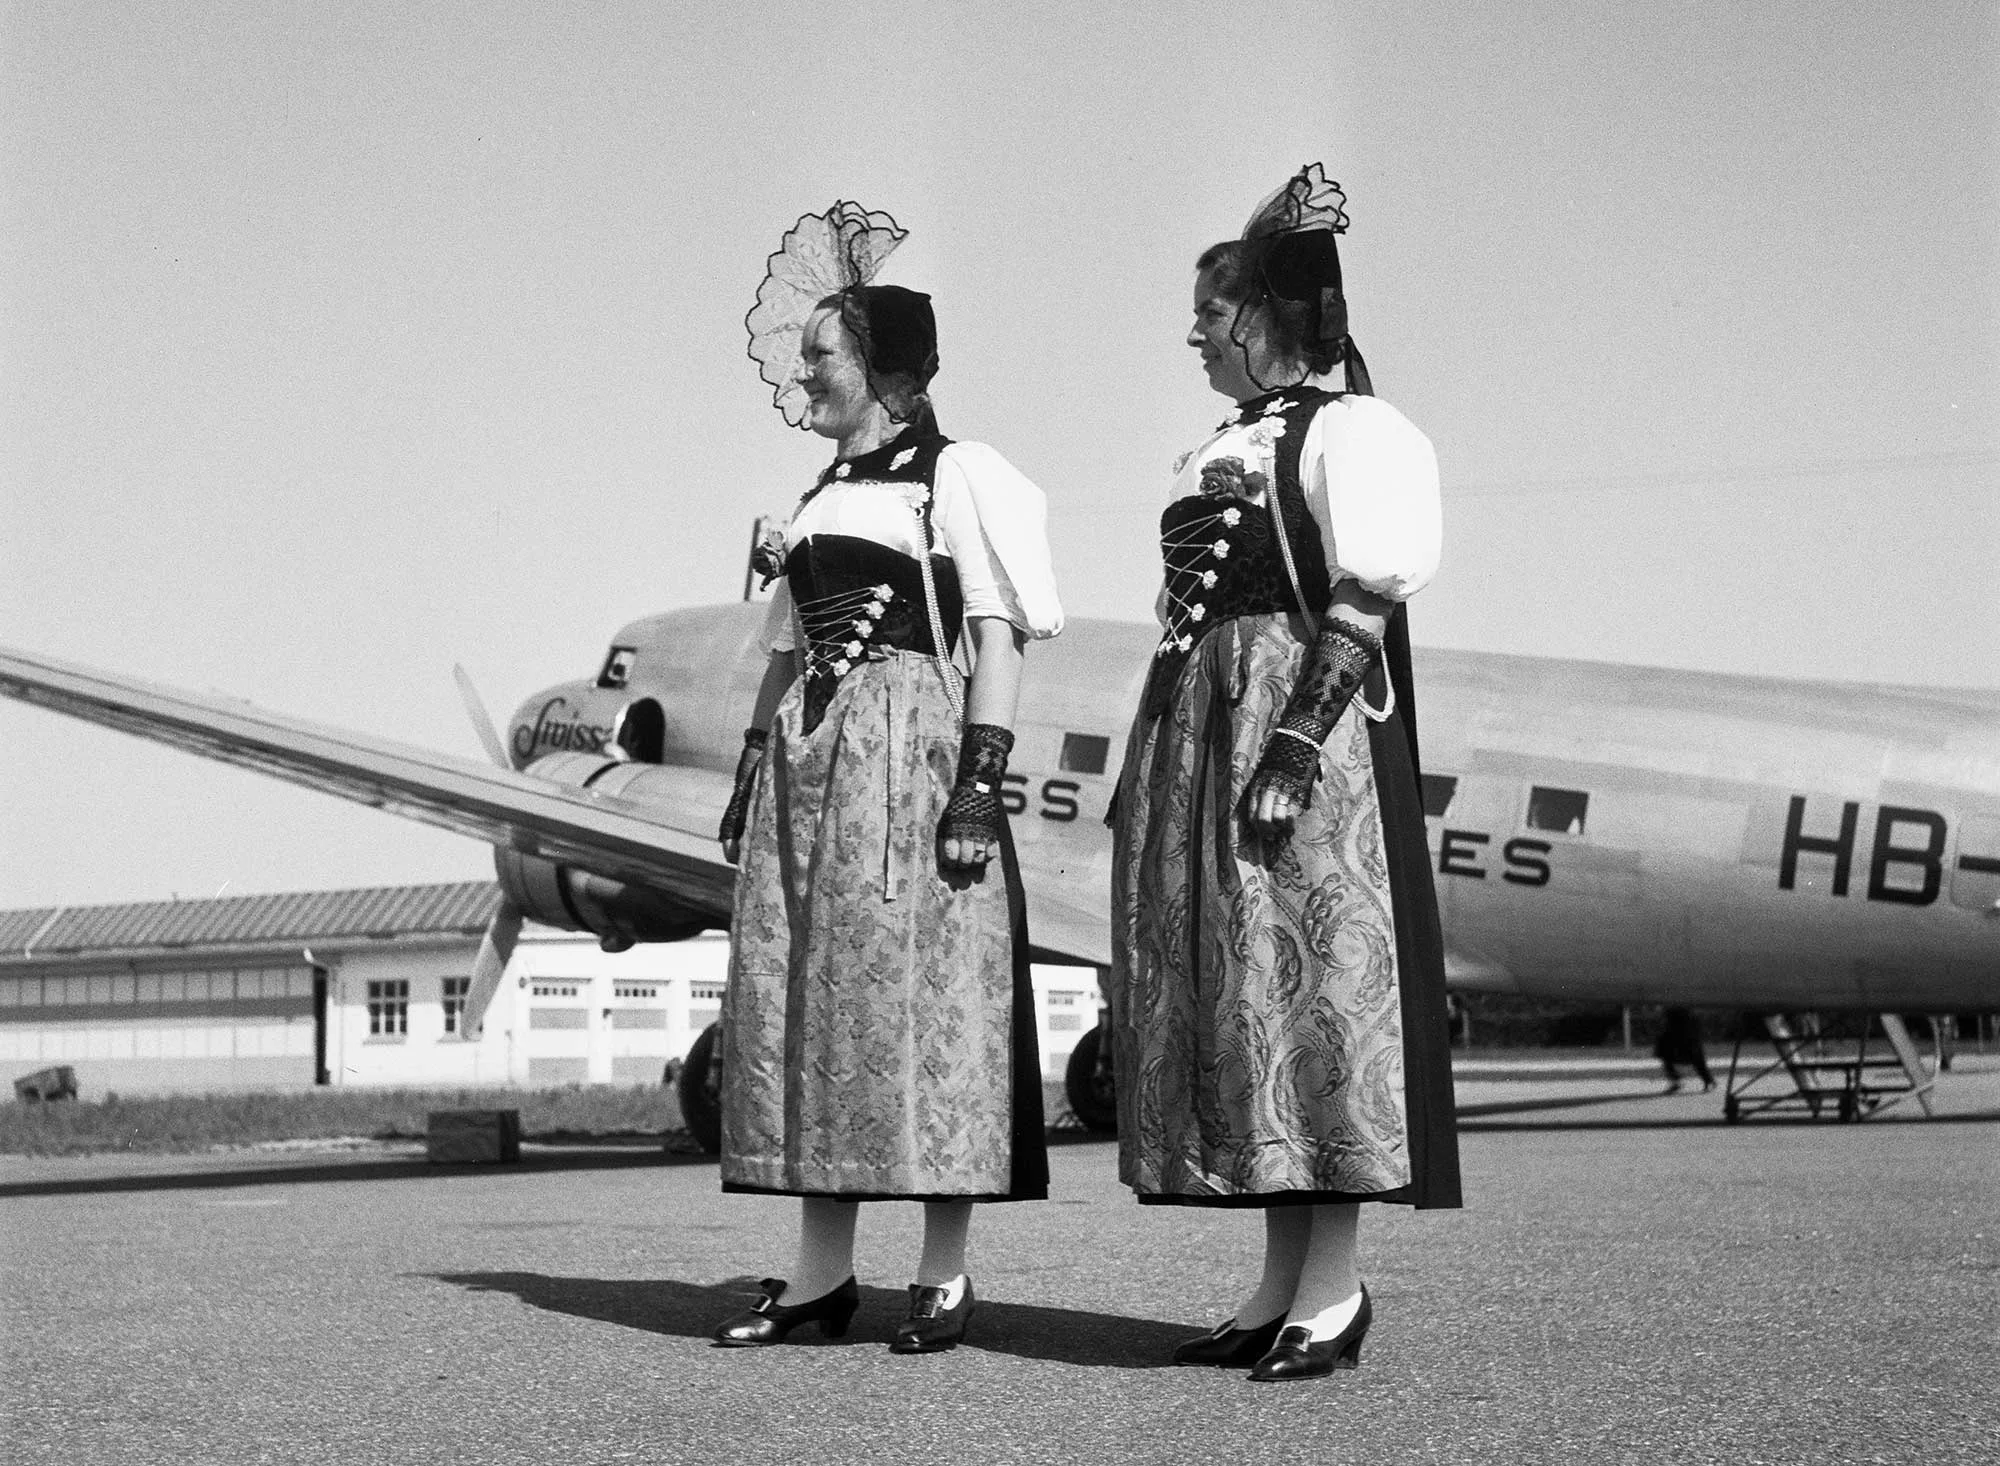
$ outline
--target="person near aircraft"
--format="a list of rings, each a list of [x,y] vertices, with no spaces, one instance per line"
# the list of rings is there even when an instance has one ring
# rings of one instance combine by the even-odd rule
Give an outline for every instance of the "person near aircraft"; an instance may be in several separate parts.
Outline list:
[[[773,1345],[807,1321],[841,1337],[859,1302],[853,1257],[858,1202],[888,1198],[924,1202],[924,1244],[895,1352],[936,1353],[959,1343],[975,1301],[964,1258],[973,1202],[1044,1198],[1048,1174],[1021,883],[1001,798],[1026,642],[1061,630],[1040,491],[990,448],[942,437],[927,390],[939,360],[930,297],[868,282],[903,233],[888,216],[845,203],[799,221],[772,263],[749,320],[753,352],[789,421],[836,441],[838,455],[808,491],[762,568],[782,575],[765,623],[769,663],[720,832],[726,856],[739,863],[723,1033],[721,1176],[725,1190],[801,1196],[798,1260],[787,1280],[767,1279],[761,1301],[716,1330],[721,1345]],[[962,625],[975,655],[968,685],[951,661]]]
[[[1225,1324],[1176,1350],[1176,1363],[1251,1367],[1252,1380],[1301,1379],[1356,1365],[1373,1306],[1356,1270],[1358,1202],[1457,1207],[1460,1191],[1440,932],[1416,772],[1415,714],[1403,603],[1433,577],[1442,539],[1436,459],[1428,439],[1371,391],[1366,368],[1348,336],[1335,235],[1345,230],[1344,195],[1313,163],[1258,207],[1241,238],[1213,246],[1198,259],[1191,333],[1212,388],[1237,402],[1219,429],[1178,463],[1161,530],[1165,577],[1158,608],[1164,629],[1129,740],[1115,805],[1112,1004],[1122,1177],[1144,1203],[1262,1208],[1266,1242],[1261,1279]]]
[[[1664,1011],[1661,1031],[1655,1043],[1654,1052],[1665,1072],[1668,1093],[1677,1093],[1681,1088],[1680,1065],[1687,1065],[1701,1082],[1704,1092],[1712,1091],[1716,1084],[1707,1065],[1699,1021],[1687,1007],[1671,1006]]]

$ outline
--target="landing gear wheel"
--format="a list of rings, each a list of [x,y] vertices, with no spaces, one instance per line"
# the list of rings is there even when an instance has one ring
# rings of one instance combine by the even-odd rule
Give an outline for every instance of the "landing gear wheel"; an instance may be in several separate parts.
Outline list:
[[[1739,1123],[1742,1117],[1739,1102],[1735,1095],[1726,1095],[1724,1102],[1723,1114],[1726,1123],[1733,1125]]]
[[[1079,1039],[1066,1065],[1064,1084],[1066,1098],[1072,1111],[1088,1131],[1115,1135],[1117,1127],[1115,1091],[1111,1057],[1104,1025],[1099,1024]]]
[[[676,1084],[676,1093],[686,1127],[703,1152],[712,1155],[719,1154],[721,1147],[721,1103],[719,1085],[721,1065],[716,1051],[719,1035],[719,1024],[711,1024],[696,1038],[685,1059]]]

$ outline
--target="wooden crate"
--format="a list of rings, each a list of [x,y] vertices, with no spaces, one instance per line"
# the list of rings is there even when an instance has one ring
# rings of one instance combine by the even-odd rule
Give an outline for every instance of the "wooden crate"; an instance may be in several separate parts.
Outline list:
[[[500,1163],[517,1162],[520,1158],[520,1122],[518,1109],[435,1111],[427,1115],[426,1157],[431,1163],[453,1164]]]

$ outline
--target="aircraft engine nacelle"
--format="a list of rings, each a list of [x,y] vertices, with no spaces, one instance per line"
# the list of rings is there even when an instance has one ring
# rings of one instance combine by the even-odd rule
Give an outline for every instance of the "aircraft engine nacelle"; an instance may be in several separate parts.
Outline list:
[[[659,891],[502,847],[494,849],[497,878],[507,897],[530,919],[560,929],[590,931],[607,951],[622,951],[636,943],[686,940],[712,924]],[[640,802],[664,802],[645,788],[649,777],[658,778],[664,773],[655,765],[610,759],[587,753],[555,753],[535,761],[525,772],[557,783],[591,789]]]

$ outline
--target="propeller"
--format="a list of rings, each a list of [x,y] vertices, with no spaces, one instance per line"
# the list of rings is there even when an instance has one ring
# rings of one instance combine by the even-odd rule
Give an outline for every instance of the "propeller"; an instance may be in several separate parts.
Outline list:
[[[522,911],[508,896],[503,886],[499,905],[489,923],[475,959],[463,1012],[463,1032],[469,1036],[480,1032],[484,1014],[498,990],[525,920]],[[511,767],[495,727],[464,666],[455,663],[453,671],[460,695],[473,726],[492,761],[503,770]]]
[[[489,757],[495,764],[503,769],[511,767],[495,727],[469,676],[461,664],[454,664],[453,673],[462,702]]]
[[[463,1014],[463,1031],[469,1035],[477,1034],[483,1025],[484,1013],[498,990],[523,925],[523,913],[503,893],[500,904],[486,930],[474,962]]]

